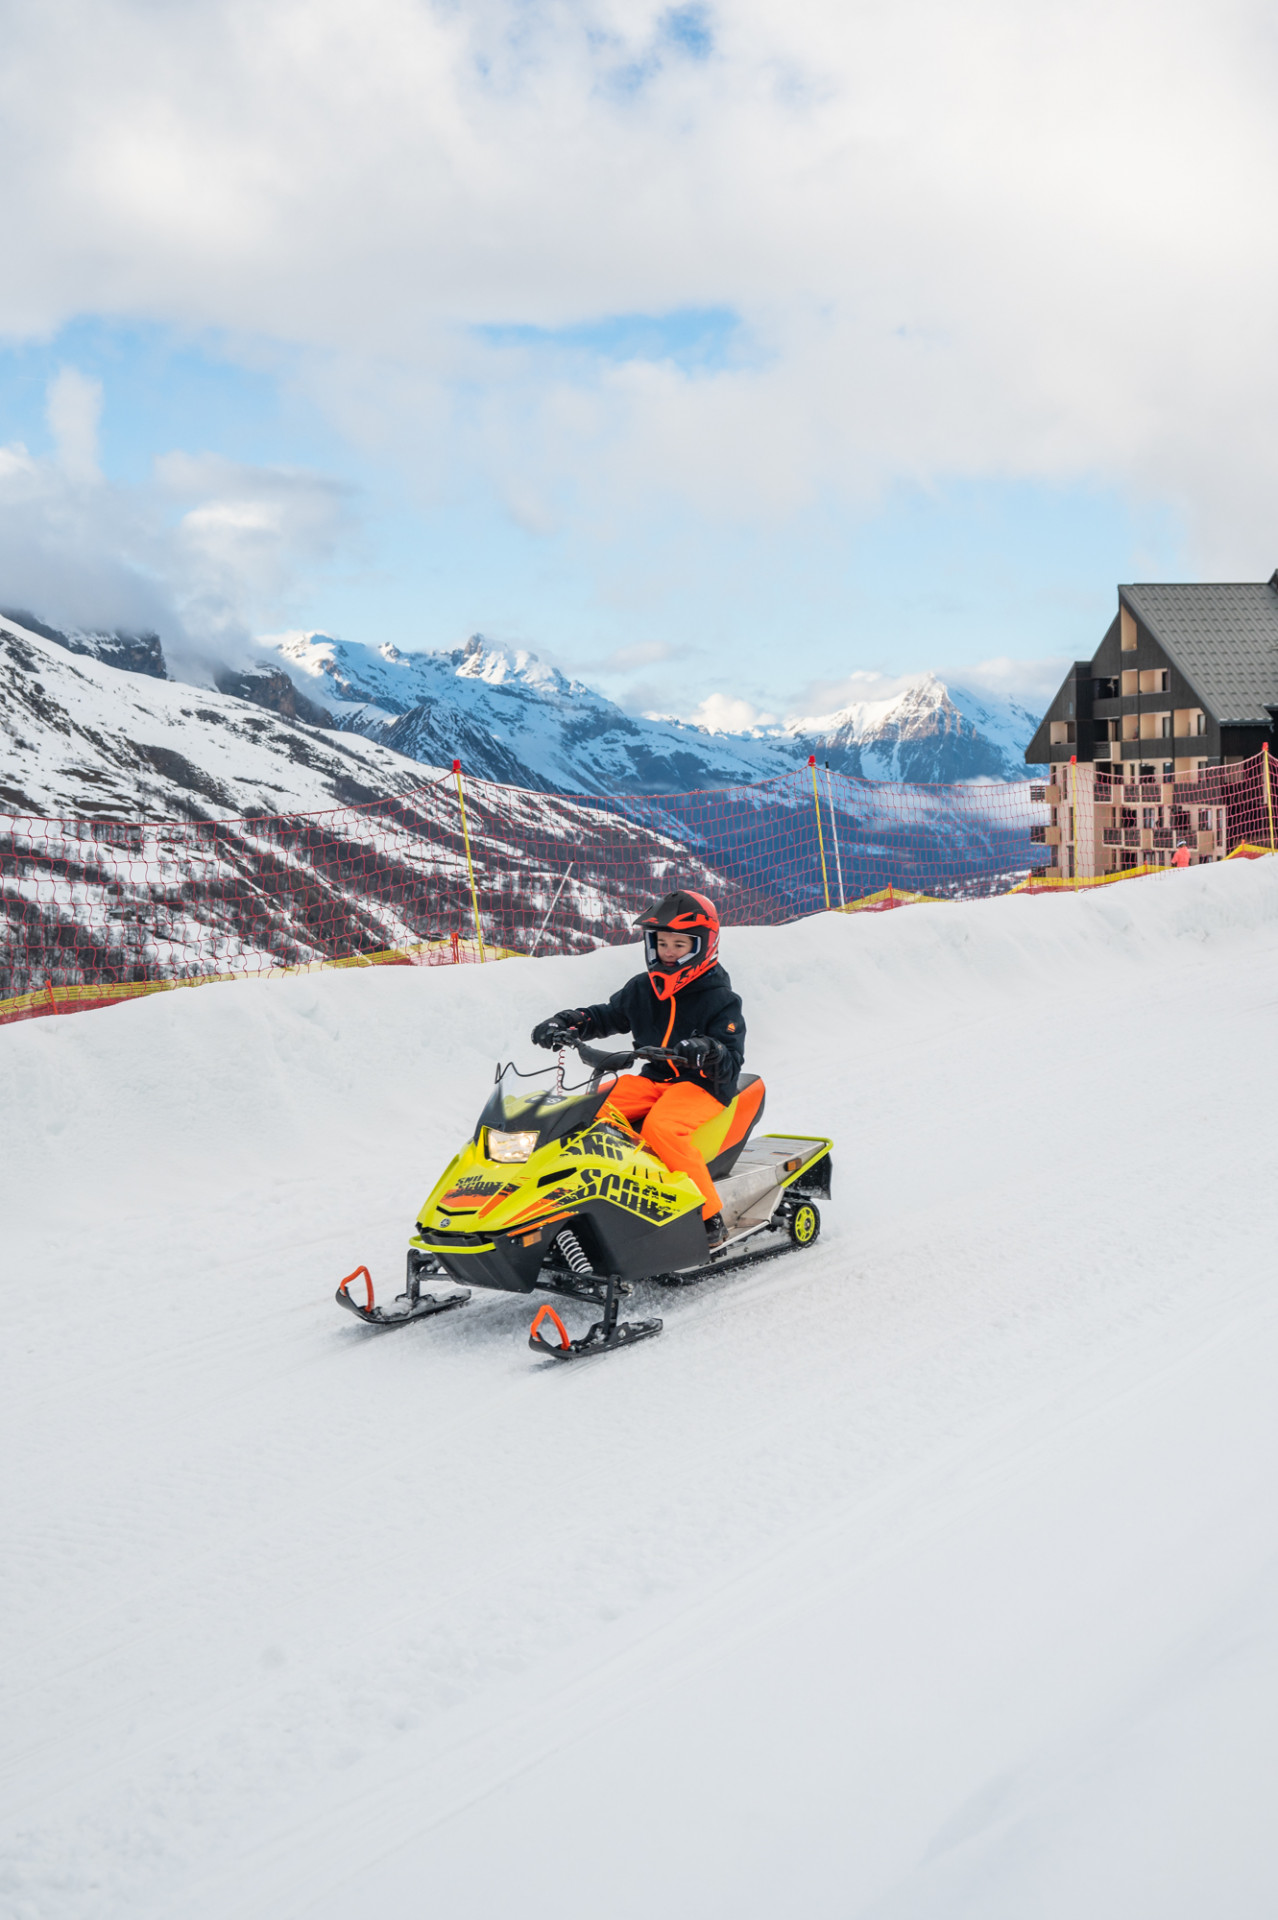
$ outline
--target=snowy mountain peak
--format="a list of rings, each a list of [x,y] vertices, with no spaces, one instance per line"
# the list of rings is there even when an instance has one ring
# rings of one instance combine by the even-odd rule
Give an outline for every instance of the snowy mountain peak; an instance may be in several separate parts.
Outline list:
[[[842,742],[860,741],[876,735],[886,726],[908,727],[925,717],[930,719],[943,709],[954,711],[945,685],[934,672],[927,671],[888,694],[877,694],[853,701],[825,714],[795,717],[787,723],[785,731],[793,736],[810,735],[832,743],[837,738]]]
[[[437,652],[407,652],[388,642],[374,648],[314,631],[263,637],[262,646],[270,650],[272,661],[299,678],[307,694],[328,704],[337,718],[372,708],[381,716],[402,716],[440,700],[464,698],[456,682],[474,682],[540,697],[570,697],[587,694],[587,689],[570,680],[525,649],[515,650],[474,633],[461,647]]]
[[[483,635],[473,634],[460,650],[460,661],[456,669],[457,677],[480,680],[491,686],[522,683],[541,691],[552,690],[567,694],[575,689],[585,690],[580,683],[572,682],[557,670],[543,663],[537,655],[525,649],[513,650],[504,644],[489,641]]]
[[[310,697],[328,706],[338,726],[368,734],[410,755],[434,762],[460,756],[470,771],[507,783],[575,792],[658,792],[750,782],[786,771],[812,751],[840,772],[875,779],[931,782],[1025,779],[1024,748],[1037,723],[1033,716],[994,695],[974,696],[928,671],[886,687],[879,676],[862,675],[867,694],[821,715],[796,717],[782,726],[697,724],[661,714],[630,716],[603,695],[540,661],[537,655],[475,634],[456,649],[408,654],[390,646],[373,649],[320,634],[283,635],[274,640],[275,660]]]
[[[1024,779],[1028,772],[1022,755],[1035,723],[1025,710],[994,695],[976,695],[949,685],[934,671],[925,671],[884,694],[876,691],[828,713],[790,720],[784,732],[798,743],[807,741],[839,770],[877,779],[940,782],[977,778]]]

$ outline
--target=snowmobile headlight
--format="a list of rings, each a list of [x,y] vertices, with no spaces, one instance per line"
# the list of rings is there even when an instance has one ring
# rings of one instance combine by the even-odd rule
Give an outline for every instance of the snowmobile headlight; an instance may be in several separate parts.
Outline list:
[[[526,1162],[536,1147],[538,1136],[536,1131],[519,1131],[509,1132],[489,1128],[487,1132],[487,1157],[494,1162]]]

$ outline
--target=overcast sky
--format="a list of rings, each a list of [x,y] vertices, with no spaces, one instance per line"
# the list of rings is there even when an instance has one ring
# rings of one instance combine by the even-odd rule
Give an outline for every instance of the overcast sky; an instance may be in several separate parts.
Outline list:
[[[0,600],[60,621],[157,623],[174,649],[246,651],[254,634],[299,625],[404,647],[457,645],[474,629],[533,649],[636,705],[780,714],[870,676],[935,667],[1033,695],[1100,639],[1119,579],[1266,578],[1278,561],[1278,248],[1278,10],[1249,0],[735,0],[674,8],[603,0],[287,0],[0,0]]]

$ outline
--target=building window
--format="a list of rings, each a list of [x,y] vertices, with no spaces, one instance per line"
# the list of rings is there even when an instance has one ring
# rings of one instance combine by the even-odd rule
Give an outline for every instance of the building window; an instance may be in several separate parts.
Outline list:
[[[1134,651],[1137,647],[1137,631],[1135,619],[1126,606],[1120,606],[1120,645],[1122,651]]]

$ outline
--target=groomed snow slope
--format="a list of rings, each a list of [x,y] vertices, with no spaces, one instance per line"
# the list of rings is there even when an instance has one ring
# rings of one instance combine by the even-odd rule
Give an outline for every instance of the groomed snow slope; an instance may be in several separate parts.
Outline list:
[[[499,1295],[398,1333],[370,1335],[332,1306],[335,1280],[361,1259],[388,1290],[400,1276],[407,1222],[483,1099],[495,1054],[520,1053],[534,1015],[605,992],[630,954],[209,987],[1,1033],[6,1683],[0,1707],[0,1910],[18,1920],[419,1920],[652,1920],[1028,1920],[1257,1920],[1278,1910],[1278,1528],[1278,1311],[1273,1258],[1278,861],[1174,873],[1085,898],[1006,899],[727,936],[774,1128],[833,1133],[837,1187],[816,1249],[742,1277],[635,1304],[666,1315],[659,1341],[569,1370],[529,1354],[527,1300]]]

